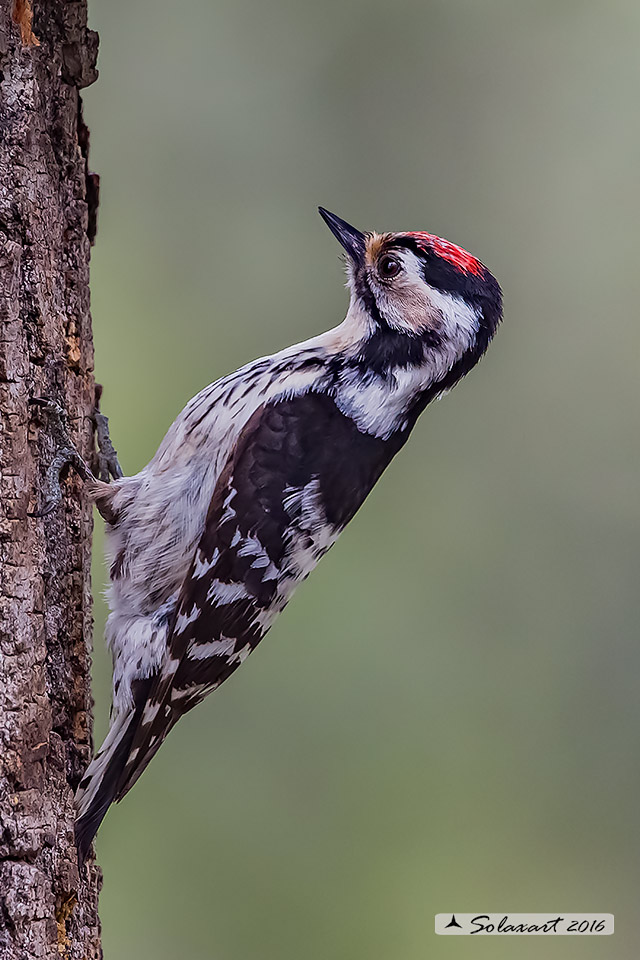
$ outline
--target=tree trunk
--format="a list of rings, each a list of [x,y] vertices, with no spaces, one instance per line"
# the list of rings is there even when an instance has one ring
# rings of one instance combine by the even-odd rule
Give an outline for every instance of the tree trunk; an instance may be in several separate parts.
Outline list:
[[[79,877],[73,834],[73,792],[91,755],[90,645],[92,628],[90,582],[91,511],[74,476],[67,478],[63,504],[41,520],[28,515],[40,505],[44,470],[54,453],[54,435],[47,415],[28,403],[33,396],[53,399],[68,411],[72,435],[80,451],[89,457],[93,442],[91,414],[94,402],[93,350],[89,304],[89,258],[97,201],[97,181],[87,170],[88,133],[83,123],[79,90],[96,79],[97,35],[86,28],[86,0],[36,0],[32,18],[31,0],[0,0],[0,955],[3,960],[34,958],[95,958],[101,956],[97,903],[101,874],[91,863]]]

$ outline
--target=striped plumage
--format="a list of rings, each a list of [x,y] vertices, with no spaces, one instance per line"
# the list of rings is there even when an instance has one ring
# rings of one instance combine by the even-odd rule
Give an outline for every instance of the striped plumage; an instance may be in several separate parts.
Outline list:
[[[351,299],[345,321],[327,333],[250,364],[204,389],[191,401],[170,428],[153,460],[139,473],[108,485],[96,482],[89,489],[106,518],[111,564],[107,637],[114,659],[111,729],[79,786],[77,834],[80,853],[83,858],[109,805],[129,791],[177,720],[232,674],[260,641],[293,593],[351,519],[391,459],[404,444],[422,409],[451,387],[481,358],[501,319],[501,295],[497,282],[483,265],[457,246],[427,234],[363,234],[322,209],[325,220],[346,249]]]

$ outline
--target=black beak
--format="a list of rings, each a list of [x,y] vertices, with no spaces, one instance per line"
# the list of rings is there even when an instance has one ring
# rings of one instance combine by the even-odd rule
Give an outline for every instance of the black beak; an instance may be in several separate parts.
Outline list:
[[[361,266],[364,262],[366,243],[366,238],[364,234],[337,216],[329,212],[321,206],[318,209],[321,216],[331,231],[340,243],[356,266]]]

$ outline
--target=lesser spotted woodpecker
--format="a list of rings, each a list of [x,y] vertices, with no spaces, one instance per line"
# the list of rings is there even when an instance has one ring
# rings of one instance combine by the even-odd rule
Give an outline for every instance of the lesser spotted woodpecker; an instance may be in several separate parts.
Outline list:
[[[320,213],[345,250],[350,301],[345,321],[326,333],[254,362],[206,387],[190,401],[168,431],[152,461],[137,474],[108,484],[89,478],[88,489],[106,520],[110,561],[109,614],[105,633],[113,656],[113,699],[110,730],[78,787],[76,834],[83,860],[108,807],[129,791],[180,717],[222,684],[253,651],[301,583],[338,537],[408,437],[424,407],[450,389],[479,361],[495,332],[502,314],[500,286],[484,265],[464,250],[427,232],[363,233],[320,207]]]

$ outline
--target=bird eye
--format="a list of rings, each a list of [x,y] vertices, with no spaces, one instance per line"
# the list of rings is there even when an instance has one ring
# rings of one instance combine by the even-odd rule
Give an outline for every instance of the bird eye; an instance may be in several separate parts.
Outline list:
[[[381,278],[386,279],[391,279],[397,276],[401,271],[402,267],[401,263],[397,258],[390,255],[383,255],[378,262],[378,272]]]

